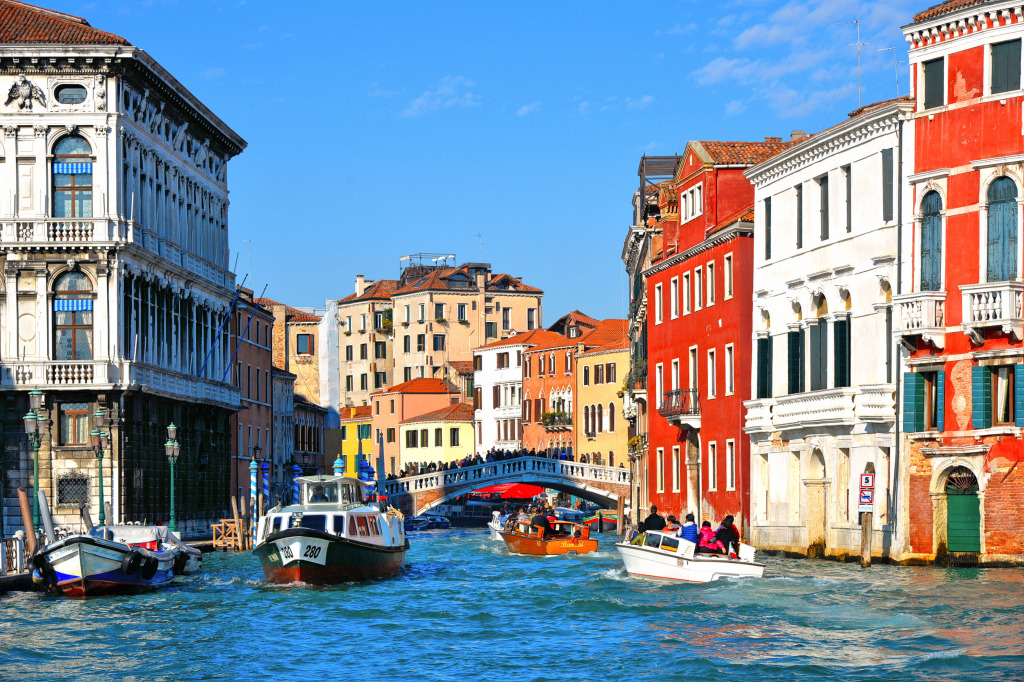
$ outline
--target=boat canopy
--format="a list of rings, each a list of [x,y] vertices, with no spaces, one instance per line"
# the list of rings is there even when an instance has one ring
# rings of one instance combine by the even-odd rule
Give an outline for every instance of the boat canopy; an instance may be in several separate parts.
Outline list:
[[[297,480],[301,483],[302,497],[302,504],[341,504],[360,503],[364,502],[364,493],[365,483],[355,478],[339,476],[318,476],[316,477],[301,477]]]

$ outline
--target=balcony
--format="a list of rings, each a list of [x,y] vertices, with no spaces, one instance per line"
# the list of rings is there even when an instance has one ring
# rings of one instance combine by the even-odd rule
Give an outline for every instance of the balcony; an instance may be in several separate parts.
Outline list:
[[[1024,299],[1024,282],[1014,281],[1004,281],[961,286],[963,313],[963,330],[979,346],[984,340],[983,330],[987,328],[997,328],[1017,341],[1021,341],[1024,330]]]
[[[47,388],[52,389],[70,386],[86,386],[91,388],[110,387],[117,381],[118,370],[116,366],[106,361],[91,360],[87,361],[17,361],[3,368],[2,386],[33,388]]]
[[[879,384],[848,388],[837,388],[745,402],[746,422],[744,430],[750,434],[825,427],[850,427],[859,423],[873,423],[892,424],[896,419],[895,386],[891,384]]]
[[[918,336],[937,349],[943,349],[945,340],[945,321],[944,308],[946,291],[924,291],[897,296],[892,298],[897,310],[894,332],[899,336],[909,337]]]
[[[658,409],[659,414],[675,426],[697,430],[701,428],[701,413],[698,389],[678,389],[664,392],[662,403]]]
[[[124,236],[115,233],[119,226],[112,221],[102,218],[48,219],[27,219],[2,223],[0,230],[0,241],[11,246],[57,245],[65,243],[75,243],[99,241],[112,241]]]
[[[572,415],[562,412],[546,412],[541,415],[541,422],[544,428],[549,431],[567,431],[572,429]]]

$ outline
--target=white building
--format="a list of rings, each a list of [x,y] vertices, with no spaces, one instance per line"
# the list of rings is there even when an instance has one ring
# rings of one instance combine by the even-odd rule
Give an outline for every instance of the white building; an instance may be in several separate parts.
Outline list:
[[[518,450],[522,444],[523,352],[540,343],[564,337],[556,333],[544,330],[534,330],[487,344],[474,350],[474,374],[473,378],[476,439],[475,453],[482,454],[492,449],[507,450]]]
[[[50,427],[39,445],[39,480],[59,523],[78,523],[80,505],[89,505],[93,521],[100,520],[101,500],[113,506],[105,521],[169,521],[171,468],[164,450],[169,423],[177,425],[176,504],[178,527],[186,533],[203,533],[228,512],[230,415],[240,407],[239,391],[231,385],[229,330],[224,323],[234,296],[235,279],[229,268],[227,163],[246,143],[150,56],[117,35],[97,30],[79,18],[18,3],[3,2],[0,33],[25,37],[0,44],[0,90],[8,96],[0,111],[0,259],[4,272],[0,309],[0,389],[6,393],[4,496],[0,535],[8,536],[23,524],[11,491],[32,485],[34,455],[18,419],[28,411],[30,388],[44,392],[38,419]],[[98,408],[105,411],[111,441],[100,462],[90,442]]]
[[[751,437],[750,495],[753,545],[811,554],[841,555],[860,551],[859,475],[866,470],[875,472],[875,548],[888,547],[890,530],[897,361],[892,340],[892,294],[895,290],[901,217],[910,217],[909,203],[899,190],[902,168],[909,165],[912,148],[902,120],[914,105],[902,99],[862,107],[841,124],[809,137],[745,173],[755,185],[754,359],[751,375],[755,399],[747,402],[746,431]]]

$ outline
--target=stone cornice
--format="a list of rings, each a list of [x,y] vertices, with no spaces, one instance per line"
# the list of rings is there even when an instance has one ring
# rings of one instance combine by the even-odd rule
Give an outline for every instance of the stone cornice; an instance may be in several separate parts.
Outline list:
[[[738,222],[729,227],[713,234],[695,246],[672,256],[648,268],[641,273],[645,277],[649,277],[653,274],[663,271],[679,263],[719,245],[743,236],[753,236],[753,223],[747,222]]]
[[[758,188],[775,181],[839,151],[893,131],[901,118],[913,112],[914,102],[907,100],[897,100],[850,119],[797,144],[764,162],[749,169],[743,174]]]
[[[1009,25],[1012,16],[1016,16],[1018,27],[1024,19],[1024,7],[1019,0],[1009,2],[991,2],[970,6],[902,27],[906,42],[913,49],[920,48],[981,31]]]

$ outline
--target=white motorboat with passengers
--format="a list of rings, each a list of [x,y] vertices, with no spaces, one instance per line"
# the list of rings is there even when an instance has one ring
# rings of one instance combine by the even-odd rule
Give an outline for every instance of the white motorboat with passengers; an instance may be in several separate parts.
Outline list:
[[[631,577],[669,581],[705,583],[725,578],[763,578],[765,565],[754,560],[755,547],[741,543],[737,559],[722,554],[696,553],[697,545],[670,532],[658,531],[647,531],[630,537],[629,541],[616,543],[616,547],[622,557],[626,570]]]

